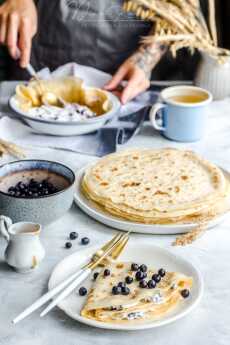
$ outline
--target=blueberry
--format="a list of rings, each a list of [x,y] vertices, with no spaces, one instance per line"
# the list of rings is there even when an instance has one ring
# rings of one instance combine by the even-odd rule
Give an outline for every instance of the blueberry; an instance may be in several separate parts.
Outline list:
[[[112,294],[115,295],[119,295],[121,292],[121,288],[118,286],[113,286],[112,290]]]
[[[161,279],[161,276],[158,274],[154,274],[153,273],[152,278],[156,283],[159,283]]]
[[[74,240],[78,238],[78,236],[77,232],[71,232],[69,236],[71,240]]]
[[[119,282],[118,285],[118,287],[122,288],[126,287],[126,286],[125,282]]]
[[[187,289],[183,289],[181,292],[182,297],[184,298],[188,298],[190,294],[190,291]]]
[[[93,275],[93,279],[96,280],[99,274],[99,272],[95,272]]]
[[[87,289],[84,287],[80,287],[79,291],[79,295],[81,296],[85,296],[87,293]]]
[[[109,276],[111,273],[109,269],[105,269],[103,274],[104,274],[105,277]]]
[[[162,277],[164,277],[166,273],[166,272],[162,267],[160,270],[159,268],[158,274]]]
[[[81,240],[81,244],[84,245],[90,244],[89,243],[90,241],[88,237],[83,237]]]
[[[147,266],[145,264],[141,264],[143,265],[140,265],[139,270],[143,272],[147,272]]]
[[[127,284],[131,284],[133,282],[133,278],[131,276],[127,276],[125,279],[125,280]]]
[[[22,191],[24,191],[26,187],[26,186],[21,180],[17,185],[18,188]]]
[[[12,190],[8,192],[9,195],[14,196],[15,195],[15,191],[12,191]]]
[[[145,277],[145,276],[144,272],[140,271],[137,271],[135,277],[137,281],[143,280]]]
[[[129,288],[125,286],[126,287],[121,288],[121,291],[122,295],[128,295],[130,293],[130,289]]]
[[[139,283],[139,287],[142,288],[147,288],[148,285],[147,284],[146,280],[141,280]]]
[[[70,242],[66,242],[65,245],[66,248],[69,249],[72,247],[72,243]]]
[[[152,289],[156,287],[156,282],[153,280],[149,280],[147,284],[149,289]]]
[[[139,265],[135,263],[132,263],[131,268],[132,271],[138,271],[139,267]]]

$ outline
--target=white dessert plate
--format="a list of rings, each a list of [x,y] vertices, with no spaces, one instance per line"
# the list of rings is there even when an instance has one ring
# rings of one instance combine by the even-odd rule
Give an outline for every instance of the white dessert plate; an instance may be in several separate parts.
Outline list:
[[[82,210],[88,215],[98,221],[108,226],[119,230],[128,231],[147,234],[175,234],[186,233],[191,230],[195,228],[198,224],[194,223],[186,224],[169,224],[165,225],[153,224],[145,224],[133,222],[111,215],[107,212],[99,208],[96,203],[87,199],[83,194],[81,190],[81,181],[84,175],[84,173],[87,167],[84,167],[77,172],[76,177],[76,191],[74,196],[74,200],[81,210]],[[222,222],[230,215],[228,212],[222,215],[209,222],[208,229],[210,229],[216,226]],[[226,177],[230,182],[230,174],[222,169]]]
[[[129,243],[123,253],[118,259],[122,261],[144,263],[154,268],[163,268],[169,271],[175,271],[183,273],[193,278],[193,286],[189,298],[184,300],[174,309],[161,319],[153,321],[137,321],[120,325],[116,323],[105,323],[88,319],[80,315],[81,310],[86,301],[87,296],[83,297],[79,296],[77,289],[57,306],[73,319],[90,326],[101,328],[117,330],[139,330],[158,327],[171,323],[183,317],[192,311],[198,304],[202,296],[203,290],[203,280],[200,272],[191,263],[167,250],[150,244],[139,244]],[[67,257],[58,264],[51,275],[48,286],[50,290],[77,270],[98,248],[93,247],[79,251]],[[92,284],[92,277],[90,277],[82,284],[89,290]]]
[[[119,110],[121,105],[119,100],[116,96],[109,92],[105,91],[107,94],[109,99],[112,104],[112,109],[108,112],[100,116],[80,121],[54,121],[41,119],[29,116],[27,112],[21,110],[15,94],[9,99],[9,105],[15,113],[17,117],[23,120],[31,127],[37,132],[51,135],[62,136],[80,135],[90,133],[99,129],[109,120],[113,118],[117,114]]]

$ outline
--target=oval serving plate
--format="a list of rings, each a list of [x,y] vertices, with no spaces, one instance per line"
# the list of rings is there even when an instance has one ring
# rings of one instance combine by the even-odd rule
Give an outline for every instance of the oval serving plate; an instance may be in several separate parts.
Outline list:
[[[168,234],[178,234],[187,233],[199,225],[197,223],[181,224],[169,224],[165,225],[153,224],[146,224],[128,221],[109,214],[109,213],[101,209],[97,204],[92,201],[88,200],[83,194],[81,190],[81,181],[88,166],[79,170],[76,175],[76,191],[74,197],[75,202],[81,210],[91,217],[100,222],[112,228],[125,231],[129,231],[138,233],[167,235]],[[216,218],[208,223],[208,230],[216,226],[222,222],[228,217],[230,213],[228,212]],[[230,174],[226,171],[222,169],[226,177],[230,182]]]
[[[143,262],[153,267],[163,267],[169,271],[181,272],[193,278],[193,285],[189,299],[183,302],[163,318],[153,321],[138,321],[132,324],[126,324],[120,325],[116,323],[105,323],[88,319],[80,315],[81,310],[86,301],[86,297],[80,297],[75,291],[57,306],[73,319],[90,326],[107,329],[132,331],[130,330],[140,330],[158,327],[168,324],[180,319],[192,311],[199,303],[203,293],[203,280],[200,272],[191,263],[167,250],[150,244],[139,244],[129,243],[123,254],[122,253],[118,260],[125,261]],[[58,264],[51,275],[48,286],[51,289],[76,271],[99,247],[99,246],[79,251],[67,257]],[[89,292],[92,282],[92,277],[90,277],[83,283]]]
[[[107,94],[109,99],[112,103],[112,109],[108,112],[95,118],[87,119],[83,121],[53,121],[45,120],[37,118],[30,116],[28,116],[27,112],[21,110],[19,106],[15,94],[9,100],[9,105],[12,110],[16,113],[17,117],[23,120],[31,127],[36,131],[41,133],[50,134],[48,135],[66,136],[86,134],[97,130],[103,126],[107,121],[111,119],[117,114],[119,110],[121,105],[119,100],[116,96],[109,92],[105,91]]]

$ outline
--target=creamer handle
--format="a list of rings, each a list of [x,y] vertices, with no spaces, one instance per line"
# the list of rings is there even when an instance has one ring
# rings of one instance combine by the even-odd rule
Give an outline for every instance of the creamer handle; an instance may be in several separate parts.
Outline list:
[[[0,218],[0,234],[5,238],[8,243],[10,239],[9,229],[12,224],[12,220],[8,217],[1,215]]]

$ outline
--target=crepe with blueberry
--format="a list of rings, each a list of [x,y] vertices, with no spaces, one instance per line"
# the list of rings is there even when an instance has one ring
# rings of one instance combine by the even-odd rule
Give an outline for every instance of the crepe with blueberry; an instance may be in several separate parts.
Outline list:
[[[163,317],[185,299],[189,296],[192,285],[192,278],[180,273],[174,272],[167,272],[163,269],[150,269],[145,265],[140,265],[123,262],[112,263],[105,270],[103,269],[97,277],[88,296],[86,303],[81,312],[81,316],[91,319],[108,323],[121,323],[147,321],[151,321],[159,319]]]

